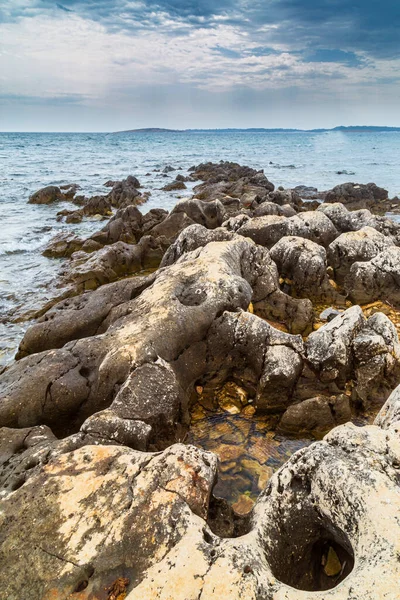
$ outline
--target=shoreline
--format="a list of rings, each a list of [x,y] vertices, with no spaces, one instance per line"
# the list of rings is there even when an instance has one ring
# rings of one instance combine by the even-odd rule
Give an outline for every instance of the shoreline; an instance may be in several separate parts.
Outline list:
[[[218,589],[219,597],[258,597],[265,592],[281,595],[294,588],[311,592],[336,589],[364,600],[381,591],[394,600],[385,587],[398,573],[399,508],[397,483],[400,362],[398,331],[400,324],[400,224],[384,216],[388,208],[400,211],[400,201],[374,184],[343,183],[328,191],[276,188],[263,172],[233,162],[198,164],[166,184],[172,194],[194,183],[193,196],[181,199],[171,211],[153,208],[146,213],[139,210],[146,198],[142,182],[134,177],[107,183],[109,193],[85,199],[74,186],[47,186],[31,196],[30,203],[46,206],[68,201],[73,210],[62,211],[59,218],[84,220],[98,214],[106,218],[104,226],[86,238],[61,233],[44,249],[47,256],[67,259],[55,283],[56,294],[25,333],[15,361],[0,372],[0,424],[2,507],[9,544],[3,557],[8,579],[0,582],[11,598],[22,589],[22,570],[26,589],[61,597],[83,591],[85,598],[119,582],[128,598],[155,598],[181,588],[184,597],[193,597],[191,589]],[[305,440],[299,452],[288,441]],[[212,493],[228,485],[226,497]],[[43,551],[47,539],[54,539],[54,545]]]

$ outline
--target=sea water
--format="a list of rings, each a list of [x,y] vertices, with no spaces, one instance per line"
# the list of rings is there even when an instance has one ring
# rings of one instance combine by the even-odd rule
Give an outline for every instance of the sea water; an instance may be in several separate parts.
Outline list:
[[[366,183],[372,181],[388,190],[391,197],[400,194],[400,132],[364,133],[342,132],[298,133],[211,132],[207,133],[64,134],[60,133],[0,133],[0,365],[11,361],[26,326],[18,320],[26,310],[41,307],[49,296],[49,283],[55,280],[63,260],[44,258],[41,253],[47,242],[58,232],[67,230],[84,237],[101,228],[102,222],[87,219],[79,224],[67,224],[56,221],[56,213],[64,208],[75,209],[71,203],[44,206],[27,204],[30,194],[47,185],[79,184],[86,196],[109,192],[103,185],[108,180],[120,180],[131,174],[139,178],[145,190],[152,194],[148,202],[140,208],[144,212],[156,207],[171,209],[177,201],[177,192],[164,192],[160,189],[177,175],[172,171],[167,179],[159,172],[168,164],[185,174],[190,166],[206,161],[232,160],[262,170],[276,186],[292,187],[305,184],[323,190],[347,181]],[[182,196],[189,195],[193,185],[189,186]]]

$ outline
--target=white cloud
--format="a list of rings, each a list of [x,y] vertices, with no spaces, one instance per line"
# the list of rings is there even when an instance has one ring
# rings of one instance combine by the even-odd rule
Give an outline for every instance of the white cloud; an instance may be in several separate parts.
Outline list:
[[[238,87],[248,87],[256,90],[277,89],[293,86],[304,89],[323,84],[326,92],[336,93],[347,88],[347,92],[365,84],[375,84],[377,77],[389,79],[399,76],[400,60],[365,62],[361,69],[334,63],[307,63],[302,60],[300,54],[287,47],[274,45],[268,36],[277,26],[264,27],[251,38],[245,29],[224,23],[224,17],[220,17],[213,28],[187,28],[185,33],[176,34],[181,28],[182,23],[173,20],[165,13],[154,14],[152,18],[158,19],[158,29],[146,30],[138,28],[137,32],[110,32],[101,23],[66,14],[20,18],[17,22],[0,25],[0,80],[3,94],[49,97],[79,94],[85,103],[98,103],[113,97],[118,101],[128,98],[132,90],[139,86],[182,84],[213,92],[232,90]],[[262,39],[263,46],[273,48],[276,52],[259,56],[257,50]],[[225,50],[235,54],[234,58],[230,57]],[[131,2],[137,7],[141,2]]]

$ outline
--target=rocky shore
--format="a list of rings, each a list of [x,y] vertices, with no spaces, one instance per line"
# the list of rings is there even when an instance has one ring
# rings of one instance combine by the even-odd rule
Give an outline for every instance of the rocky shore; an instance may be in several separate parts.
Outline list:
[[[106,182],[111,192],[91,198],[78,195],[78,186],[48,187],[33,194],[28,202],[42,204],[70,201],[79,208],[58,215],[71,223],[95,215],[107,220],[99,231],[85,239],[69,234],[57,235],[42,252],[48,257],[64,260],[50,300],[38,313],[21,341],[15,361],[0,373],[0,598],[11,600],[133,600],[172,599],[353,600],[398,599],[400,574],[400,310],[400,225],[384,215],[398,210],[399,200],[374,184],[344,184],[322,193],[310,188],[276,189],[263,172],[231,162],[197,164],[163,188],[175,195],[194,185],[193,195],[181,198],[172,211],[138,209],[148,197],[137,178]]]

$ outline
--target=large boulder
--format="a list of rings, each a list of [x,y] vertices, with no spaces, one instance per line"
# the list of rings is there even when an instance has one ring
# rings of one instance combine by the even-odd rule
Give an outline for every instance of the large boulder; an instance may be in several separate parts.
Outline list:
[[[284,287],[290,287],[292,292],[298,297],[309,298],[327,298],[336,299],[337,295],[336,291],[330,284],[326,274],[327,265],[325,248],[307,239],[294,236],[288,236],[280,239],[270,250],[270,255],[276,264],[281,277],[288,279],[290,283],[286,283]]]
[[[312,433],[319,436],[329,431],[336,426],[347,422],[351,420],[352,415],[349,398],[342,393],[337,396],[320,396],[313,398],[307,399],[301,402],[289,406],[283,415],[278,426],[279,431],[287,434],[296,435],[308,433]]]
[[[367,262],[355,262],[351,267],[344,284],[349,297],[353,302],[360,304],[366,304],[374,301],[380,299],[384,300],[398,307],[400,306],[400,248],[396,246],[391,246],[383,251]]]
[[[379,210],[379,203],[388,199],[388,191],[379,187],[374,183],[363,184],[345,183],[335,187],[326,194],[324,202],[327,203],[341,203],[351,210],[364,209]]]
[[[46,205],[67,199],[59,187],[55,186],[47,186],[42,188],[30,196],[28,203],[33,204],[44,204]]]
[[[338,237],[329,245],[327,254],[329,265],[333,268],[335,279],[342,286],[345,279],[349,274],[352,265],[356,262],[365,262],[370,260],[389,247],[394,246],[393,240],[385,236],[372,227],[366,226],[357,231],[353,231],[342,234]]]

